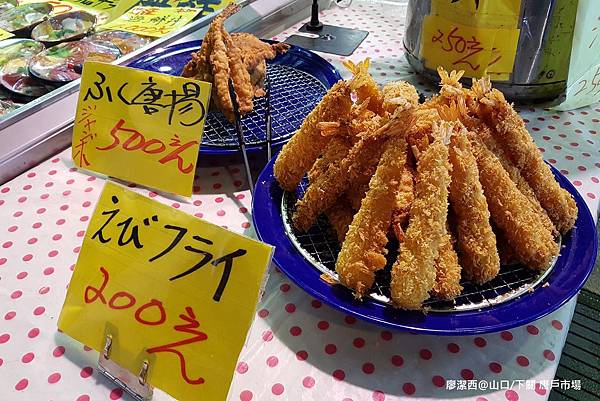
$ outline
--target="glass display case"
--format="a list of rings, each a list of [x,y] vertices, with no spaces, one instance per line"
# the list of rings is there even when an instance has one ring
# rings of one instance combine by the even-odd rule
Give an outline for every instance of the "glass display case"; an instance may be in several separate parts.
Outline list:
[[[0,183],[4,183],[20,173],[44,160],[50,155],[70,145],[73,123],[79,90],[79,79],[63,85],[44,95],[39,97],[0,117]],[[282,24],[289,24],[306,17],[310,12],[311,0],[245,0],[238,2],[243,8],[240,12],[228,20],[226,25],[230,31],[244,31],[253,33],[258,36],[263,36],[270,32],[277,31]],[[196,18],[182,28],[157,39],[138,49],[117,59],[112,63],[125,66],[149,53],[174,44],[202,38],[209,24],[221,10]]]

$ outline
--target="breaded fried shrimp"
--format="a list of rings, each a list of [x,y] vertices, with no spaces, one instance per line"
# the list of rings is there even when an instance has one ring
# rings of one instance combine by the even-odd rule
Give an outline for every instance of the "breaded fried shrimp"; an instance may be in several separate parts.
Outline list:
[[[543,222],[545,227],[555,235],[558,233],[555,227],[544,208],[540,204],[532,188],[524,178],[519,170],[510,159],[504,148],[496,140],[493,136],[490,128],[484,124],[480,124],[476,130],[477,134],[487,148],[493,152],[509,175],[511,179],[516,185],[520,192],[524,194],[528,199],[534,211],[539,215]]]
[[[499,272],[500,264],[496,246],[496,239],[490,224],[490,215],[486,198],[483,191],[476,159],[472,152],[471,146],[464,132],[464,130],[455,134],[451,139],[449,158],[452,165],[451,181],[449,189],[449,197],[452,209],[457,217],[458,244],[460,260],[466,278],[478,284],[484,283],[495,277]]]
[[[451,235],[447,233],[442,236],[438,256],[435,261],[436,274],[435,283],[431,294],[440,299],[450,300],[456,298],[461,292],[463,288],[460,284],[461,274],[461,267],[456,253],[453,246]]]
[[[396,203],[392,215],[391,227],[395,236],[400,243],[404,241],[404,228],[407,226],[410,214],[410,210],[414,199],[414,170],[412,166],[409,166],[407,162],[403,171],[399,188],[396,195]]]
[[[344,81],[338,81],[328,92],[321,101],[306,118],[300,128],[284,146],[277,158],[274,167],[274,175],[283,189],[289,191],[295,190],[302,178],[311,167],[328,143],[331,137],[322,136],[317,126],[322,121],[335,121],[349,113],[352,103],[348,86]]]
[[[448,147],[443,141],[450,133],[453,125],[443,122],[441,126],[434,126],[434,132],[435,142],[430,145],[418,157],[415,191],[415,197],[411,209],[409,225],[405,234],[405,240],[401,245],[399,255],[392,268],[391,295],[396,306],[403,309],[420,309],[423,302],[429,297],[429,293],[435,284],[436,273],[434,262],[439,253],[439,247],[444,234],[448,210],[448,187],[450,183],[450,164],[448,160]]]
[[[340,243],[344,242],[349,226],[352,222],[354,216],[354,212],[348,200],[341,198],[331,207],[325,213],[330,223],[336,234],[337,238]]]
[[[494,128],[494,132],[498,137],[498,142],[502,144],[508,152],[510,157],[534,191],[538,199],[559,232],[564,234],[572,228],[577,217],[577,206],[572,196],[558,184],[547,164],[544,163],[542,156],[525,127],[523,120],[509,103],[505,99],[502,93],[495,89],[490,89],[489,80],[483,79],[473,84],[474,89],[479,95],[479,101],[481,105],[479,109],[483,119]]]
[[[369,189],[361,204],[361,208],[354,217],[347,233],[336,263],[336,270],[343,285],[353,290],[357,298],[361,298],[372,285],[374,281],[375,271],[382,269],[386,265],[385,252],[385,247],[388,241],[387,233],[390,223],[392,210],[396,201],[396,194],[401,178],[402,171],[406,158],[406,140],[400,135],[390,137],[386,144],[384,152],[378,165],[376,171],[369,184]]]
[[[558,246],[551,233],[544,225],[539,215],[533,212],[530,206],[529,201],[518,189],[502,166],[498,158],[473,134],[470,138],[480,173],[480,179],[488,204],[492,220],[505,235],[509,244],[513,247],[518,258],[531,268],[543,270],[548,267],[553,257],[558,254]]]
[[[308,173],[309,184],[315,182],[319,176],[323,174],[331,164],[340,162],[349,152],[351,146],[345,138],[335,136],[337,137],[333,137],[325,149],[321,157],[318,158]]]

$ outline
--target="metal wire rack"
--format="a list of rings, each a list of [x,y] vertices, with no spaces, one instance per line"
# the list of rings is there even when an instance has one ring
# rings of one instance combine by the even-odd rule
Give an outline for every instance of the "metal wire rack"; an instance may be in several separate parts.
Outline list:
[[[276,142],[290,137],[298,129],[305,118],[327,92],[326,86],[313,76],[303,71],[289,66],[277,64],[267,64],[267,73],[271,86],[271,93],[272,141]],[[220,111],[210,111],[205,124],[202,144],[215,147],[226,148],[238,148],[234,125],[229,122]],[[246,146],[266,144],[266,131],[265,120],[266,98],[254,98],[254,110],[241,119]]]
[[[517,264],[502,266],[500,271],[496,278],[482,285],[476,285],[465,280],[460,281],[463,288],[462,292],[454,301],[447,301],[431,298],[422,304],[431,312],[455,312],[481,309],[499,304],[515,298],[543,284],[545,278],[553,269],[556,257],[549,268],[542,273]],[[307,187],[307,182],[305,178],[298,188],[295,194],[286,192],[282,198],[281,208],[284,227],[288,236],[294,245],[315,268],[335,281],[338,281],[335,265],[340,247],[335,234],[326,217],[320,216],[315,224],[305,233],[301,233],[293,228],[291,220],[296,200],[302,197]],[[397,256],[398,243],[389,243],[388,248],[388,266],[376,273],[376,280],[369,297],[381,303],[391,305],[390,294],[391,265]]]

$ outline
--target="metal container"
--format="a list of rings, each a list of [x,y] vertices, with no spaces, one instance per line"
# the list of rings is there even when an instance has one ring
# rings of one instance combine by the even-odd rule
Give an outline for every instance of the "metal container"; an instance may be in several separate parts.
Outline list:
[[[496,80],[491,74],[493,86],[505,93],[507,98],[525,102],[531,102],[552,100],[564,94],[566,89],[573,35],[576,19],[578,0],[511,0],[518,13],[515,29],[519,29],[515,55],[512,70]],[[424,20],[431,14],[432,2],[440,5],[440,0],[410,0],[408,7],[404,43],[406,57],[411,66],[418,72],[433,80],[439,80],[437,72],[430,66],[426,66],[422,44]],[[506,0],[458,0],[464,4],[468,2],[473,3],[473,7],[481,7],[482,3],[492,1],[501,3]],[[460,67],[449,58],[440,65],[448,70],[460,70]],[[450,20],[456,19],[456,15],[441,15],[439,9],[435,14]],[[481,74],[465,73],[466,77],[476,77]],[[449,14],[450,6],[446,5],[442,12]],[[457,0],[446,0],[449,5],[456,4]],[[468,84],[472,80],[468,78],[463,81]],[[424,45],[431,46],[428,40]]]

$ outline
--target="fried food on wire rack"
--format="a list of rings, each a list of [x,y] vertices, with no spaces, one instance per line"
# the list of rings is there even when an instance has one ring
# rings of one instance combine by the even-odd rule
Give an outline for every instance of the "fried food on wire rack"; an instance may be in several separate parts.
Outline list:
[[[349,113],[352,103],[348,86],[345,81],[338,81],[327,93],[320,102],[308,115],[299,129],[283,147],[276,160],[274,167],[274,173],[277,180],[284,190],[291,191],[295,190],[302,178],[310,169],[329,143],[331,136],[323,136],[317,125],[321,122],[336,122]]]
[[[461,131],[452,136],[449,155],[452,168],[449,196],[452,208],[457,217],[458,244],[461,262],[466,278],[478,284],[486,283],[498,274],[500,267],[499,257],[497,252],[496,239],[490,224],[490,214],[481,184],[476,160],[464,130]]]
[[[419,309],[424,301],[429,298],[429,294],[435,284],[436,272],[434,262],[438,258],[440,245],[446,230],[446,222],[448,210],[448,187],[450,183],[450,164],[448,160],[448,142],[454,126],[443,121],[439,126],[433,127],[434,142],[428,146],[417,158],[417,174],[415,188],[415,198],[411,207],[410,219],[400,251],[398,258],[392,267],[391,294],[393,300],[396,305],[404,309]]]
[[[506,236],[509,243],[514,249],[519,260],[531,267],[537,269],[546,269],[554,256],[558,255],[558,245],[555,241],[550,231],[546,229],[541,218],[532,209],[526,196],[522,194],[503,167],[498,159],[477,137],[475,133],[472,137],[472,143],[480,173],[480,180],[487,199],[492,220],[502,231]]]
[[[432,295],[440,299],[451,300],[457,297],[461,292],[463,288],[460,283],[462,266],[459,263],[458,257],[453,245],[453,239],[449,233],[445,233],[442,237],[439,248],[438,258],[435,260],[436,274],[435,282],[431,291]]]
[[[246,70],[248,71],[254,91],[254,96],[261,97],[265,95],[264,86],[264,82],[266,74],[266,60],[270,60],[274,58],[279,54],[283,54],[289,49],[289,45],[285,43],[268,44],[262,41],[255,36],[249,33],[232,33],[231,36],[234,46],[240,49],[242,61]]]
[[[525,127],[523,120],[513,108],[505,99],[502,93],[492,88],[489,78],[483,78],[473,83],[473,89],[479,102],[478,113],[493,129],[498,138],[498,142],[505,146],[512,160],[519,169],[535,193],[540,203],[547,212],[559,232],[563,234],[570,230],[574,225],[577,215],[577,207],[574,199],[567,191],[559,186],[547,164],[544,163],[542,156]]]
[[[391,82],[380,88],[368,72],[369,59],[358,63],[343,63],[352,73],[351,80],[338,82],[311,113],[277,158],[274,168],[276,178],[283,189],[293,192],[307,173],[309,184],[302,198],[297,201],[292,220],[295,229],[301,232],[309,229],[322,213],[328,218],[342,247],[335,265],[340,283],[351,289],[358,299],[368,295],[379,269],[391,269],[391,300],[397,308],[418,310],[429,297],[452,300],[462,292],[461,278],[480,284],[493,279],[499,272],[501,262],[519,261],[536,270],[546,269],[559,251],[555,236],[571,229],[578,211],[570,195],[557,184],[517,114],[499,92],[490,88],[487,80],[476,81],[472,89],[464,89],[459,81],[463,72],[438,70],[441,78],[441,92],[419,105],[416,89],[405,81]],[[394,261],[386,251],[393,246],[399,247]]]
[[[376,271],[386,266],[385,247],[388,242],[387,234],[390,224],[393,210],[396,204],[396,195],[401,181],[402,173],[406,163],[406,142],[401,131],[393,134],[387,141],[382,155],[375,172],[369,183],[369,187],[358,211],[354,216],[336,263],[336,269],[343,284],[354,290],[357,297],[362,297],[373,284]],[[398,125],[405,127],[410,118],[410,109],[397,121]]]
[[[239,5],[231,4],[224,9],[212,22],[205,36],[199,51],[192,54],[192,58],[184,67],[182,76],[213,83],[212,96],[213,102],[229,121],[234,122],[233,106],[229,92],[229,79],[232,79],[241,115],[247,114],[253,110],[253,97],[264,96],[263,84],[266,73],[266,60],[272,59],[279,53],[284,53],[289,49],[289,45],[282,43],[270,45],[247,33],[239,33],[231,35],[224,29],[224,23],[227,18],[240,10]]]

